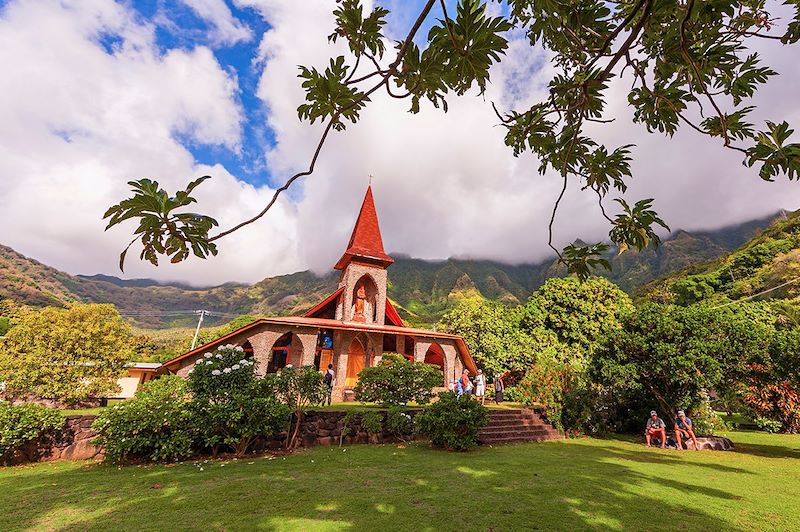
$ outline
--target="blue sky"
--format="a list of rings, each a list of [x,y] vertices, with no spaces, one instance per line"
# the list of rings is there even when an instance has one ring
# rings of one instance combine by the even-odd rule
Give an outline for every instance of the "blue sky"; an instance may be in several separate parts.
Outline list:
[[[163,53],[176,48],[190,49],[200,45],[210,46],[217,60],[225,69],[234,72],[239,86],[238,99],[246,114],[241,134],[241,147],[239,151],[220,146],[201,144],[186,136],[180,139],[198,162],[211,165],[219,163],[243,180],[255,185],[272,184],[272,178],[265,160],[265,152],[273,146],[275,140],[271,130],[266,125],[266,117],[262,102],[255,95],[261,72],[253,62],[257,55],[261,35],[269,29],[269,25],[255,9],[250,7],[241,8],[232,2],[225,2],[234,17],[252,31],[252,37],[232,43],[216,43],[211,37],[215,29],[212,22],[201,17],[190,7],[180,2],[157,0],[135,0],[130,4],[144,19],[157,25],[156,36],[158,47]],[[166,18],[172,25],[163,23]]]

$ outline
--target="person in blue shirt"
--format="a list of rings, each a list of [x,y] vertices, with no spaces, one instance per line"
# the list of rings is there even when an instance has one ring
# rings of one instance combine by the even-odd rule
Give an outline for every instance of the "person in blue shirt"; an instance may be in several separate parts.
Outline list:
[[[677,442],[677,446],[678,450],[682,450],[682,439],[691,439],[694,445],[695,450],[699,450],[697,440],[693,428],[692,420],[686,416],[684,410],[679,410],[675,423],[675,435]]]

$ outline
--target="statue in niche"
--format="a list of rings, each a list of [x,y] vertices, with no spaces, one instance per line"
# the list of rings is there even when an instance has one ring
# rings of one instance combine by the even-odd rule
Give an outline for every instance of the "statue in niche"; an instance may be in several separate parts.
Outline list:
[[[353,321],[358,322],[366,322],[365,314],[366,300],[366,291],[363,285],[362,285],[357,288],[355,295]]]

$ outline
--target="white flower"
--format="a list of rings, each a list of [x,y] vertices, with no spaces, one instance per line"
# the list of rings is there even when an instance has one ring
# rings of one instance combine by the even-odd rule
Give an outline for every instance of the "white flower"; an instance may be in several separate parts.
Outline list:
[[[212,365],[213,363],[213,361],[209,360],[207,362],[206,360],[206,365]]]
[[[239,361],[240,366],[241,365],[244,366],[248,364],[248,361],[245,359],[243,359]]]
[[[223,358],[222,354],[218,354],[220,353],[216,354],[216,358],[218,359],[222,359]]]
[[[236,370],[238,370],[242,367],[238,364],[235,364],[230,368],[235,371]]]
[[[211,358],[212,356],[212,354],[210,353],[205,353],[203,356],[206,358]]]
[[[231,368],[224,368],[223,372],[226,374],[227,374],[231,372]]]
[[[221,373],[221,371],[217,369],[215,369],[210,373],[214,376],[219,376]]]
[[[244,349],[240,346],[238,346],[234,349],[238,352],[244,352]]]

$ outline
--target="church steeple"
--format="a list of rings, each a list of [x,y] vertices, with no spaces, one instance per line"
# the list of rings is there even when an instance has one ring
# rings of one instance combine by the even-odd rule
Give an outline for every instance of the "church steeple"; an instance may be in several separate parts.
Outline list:
[[[371,184],[367,190],[347,248],[342,256],[333,268],[343,271],[352,260],[374,264],[383,268],[387,267],[395,261],[384,250],[377,214],[374,203]]]

